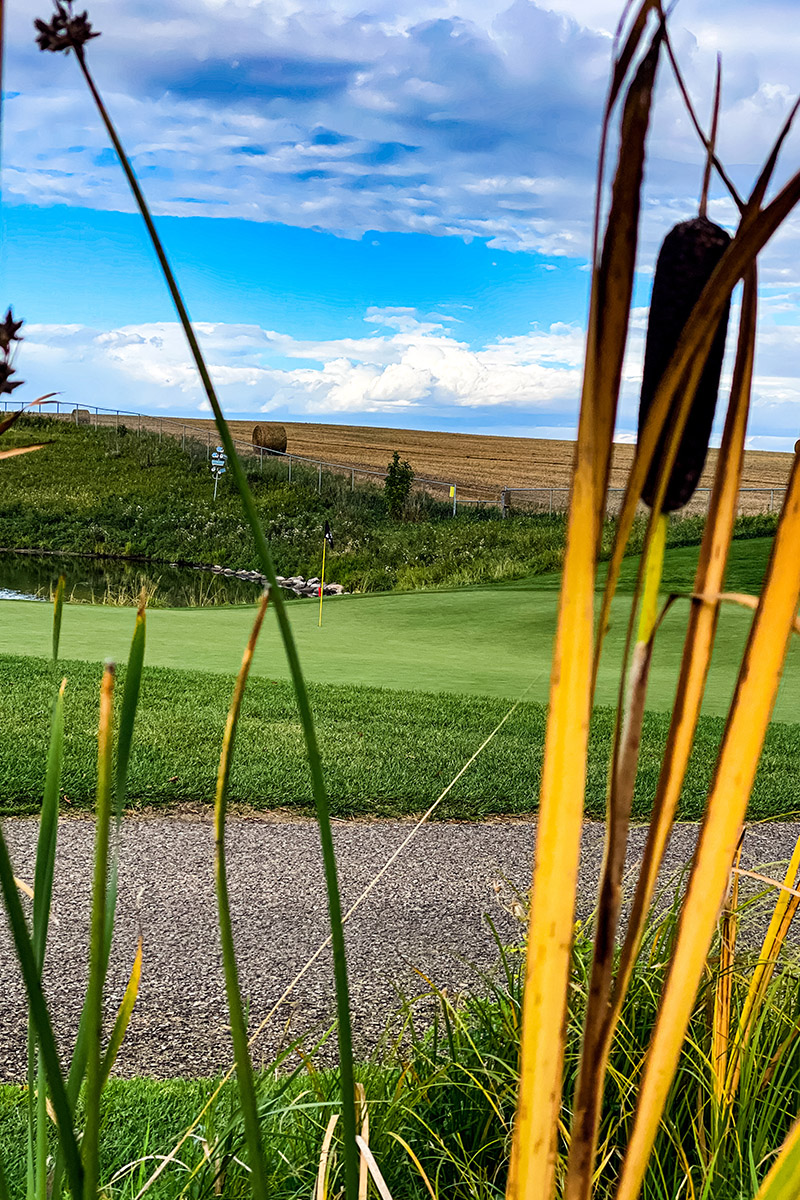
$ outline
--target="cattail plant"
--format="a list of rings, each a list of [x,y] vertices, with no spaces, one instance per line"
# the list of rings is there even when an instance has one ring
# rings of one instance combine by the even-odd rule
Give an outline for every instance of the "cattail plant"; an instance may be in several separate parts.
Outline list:
[[[702,215],[669,238],[662,255],[651,317],[639,443],[624,498],[598,623],[594,622],[593,600],[599,525],[605,510],[606,472],[598,467],[610,457],[620,380],[603,363],[620,357],[627,337],[630,293],[609,281],[628,280],[639,234],[615,205],[626,181],[641,181],[644,132],[637,140],[625,131],[633,108],[645,133],[652,93],[632,67],[654,13],[657,27],[643,63],[665,46],[674,62],[661,6],[645,0],[634,10],[616,55],[604,124],[599,175],[602,184],[608,125],[619,97],[623,96],[619,158],[601,246],[602,189],[598,188],[592,291],[581,410],[546,738],[524,998],[520,1088],[508,1189],[510,1200],[551,1200],[558,1190],[570,1200],[588,1200],[598,1183],[597,1174],[618,1168],[595,1158],[608,1059],[687,766],[709,664],[738,491],[752,373],[756,307],[755,262],[760,251],[800,198],[799,174],[767,206],[763,204],[785,128],[742,210],[741,225],[731,240]],[[800,593],[800,566],[790,548],[800,529],[800,472],[794,468],[771,561],[746,649],[680,919],[678,936],[643,1074],[634,1124],[618,1178],[618,1200],[634,1200],[640,1192],[729,876]],[[663,513],[688,498],[702,469],[716,398],[731,290],[743,278],[745,284],[734,378],[678,683],[674,712],[646,849],[620,961],[614,955],[647,670],[658,626],[659,559],[665,528]],[[566,1164],[559,1153],[564,1035],[574,914],[581,831],[588,731],[596,674],[618,575],[639,501],[644,495],[651,507],[636,596],[644,592],[637,636],[635,602],[631,608],[609,782],[606,842],[590,985]],[[703,139],[709,161],[716,164],[712,137]]]

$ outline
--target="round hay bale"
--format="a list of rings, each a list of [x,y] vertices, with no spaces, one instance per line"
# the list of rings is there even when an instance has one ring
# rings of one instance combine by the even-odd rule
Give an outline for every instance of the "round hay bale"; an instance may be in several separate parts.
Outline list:
[[[284,453],[287,447],[287,437],[285,428],[282,424],[270,423],[255,425],[252,435],[252,444],[256,447],[260,447],[273,452]]]
[[[797,454],[800,450],[800,440],[799,440],[795,442],[794,449],[794,453]]]
[[[71,419],[75,424],[82,425],[86,425],[90,424],[90,414],[89,410],[81,408],[76,408],[72,410]]]

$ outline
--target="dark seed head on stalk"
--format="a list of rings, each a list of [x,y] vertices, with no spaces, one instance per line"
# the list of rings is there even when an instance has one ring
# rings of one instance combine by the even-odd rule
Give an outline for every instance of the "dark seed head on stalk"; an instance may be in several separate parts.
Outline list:
[[[22,384],[23,380],[12,380],[11,376],[15,374],[15,370],[11,362],[11,357],[14,347],[14,343],[22,340],[19,336],[19,330],[24,322],[14,320],[12,311],[10,307],[0,325],[0,394],[10,394],[14,389]]]
[[[713,271],[731,240],[728,232],[704,217],[699,217],[675,226],[665,238],[657,262],[649,315],[639,414],[639,433],[640,437],[659,384],[690,315]],[[728,300],[719,322],[680,443],[661,511],[669,512],[683,507],[694,493],[704,466],[714,417],[725,345],[730,305]],[[643,488],[643,499],[651,508],[657,487],[659,467],[669,424],[669,417]]]
[[[55,0],[55,13],[50,23],[37,19],[34,23],[38,32],[36,40],[40,50],[54,52],[74,50],[78,52],[87,41],[100,35],[92,30],[86,10],[81,14],[73,14],[73,0]]]

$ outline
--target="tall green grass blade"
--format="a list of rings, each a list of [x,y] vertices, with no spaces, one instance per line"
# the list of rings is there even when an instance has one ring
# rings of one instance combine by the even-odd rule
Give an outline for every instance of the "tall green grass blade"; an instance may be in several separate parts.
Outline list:
[[[41,811],[34,878],[32,941],[35,961],[40,977],[44,966],[54,875],[60,788],[63,762],[64,722],[64,692],[67,682],[63,679],[53,710],[45,786]],[[29,1114],[28,1191],[39,1200],[46,1200],[47,1186],[47,1136],[46,1081],[41,1060],[37,1058],[35,1028],[29,1016],[29,1045],[28,1060]]]
[[[215,870],[220,932],[231,1031],[248,1153],[253,1195],[259,1200],[268,1200],[267,1174],[262,1145],[254,1080],[236,961],[228,891],[225,852],[225,827],[228,787],[237,725],[250,666],[267,607],[269,597],[266,593],[262,599],[244,655],[227,719],[218,773],[215,806]]]
[[[82,1156],[84,1171],[84,1200],[97,1200],[99,1164],[100,1105],[102,1086],[101,1038],[102,1034],[102,998],[108,959],[106,951],[106,912],[113,769],[112,757],[113,735],[113,708],[115,667],[109,662],[105,668],[101,688],[98,740],[98,770],[95,848],[89,954],[89,975],[85,1006],[87,1021],[86,1083],[84,1100],[85,1122],[82,1143]]]
[[[58,1125],[61,1145],[63,1149],[66,1170],[74,1197],[83,1197],[83,1171],[73,1121],[73,1112],[67,1096],[49,1014],[36,964],[32,943],[25,920],[5,839],[0,830],[0,882],[6,913],[22,974],[28,1000],[29,1009],[34,1025],[52,1102]]]
[[[86,64],[83,47],[76,46],[76,57],[144,221],[216,422],[217,428],[256,548],[262,568],[271,588],[274,607],[292,678],[307,752],[320,836],[331,929],[336,998],[344,1138],[345,1188],[347,1200],[356,1200],[359,1170],[356,1144],[355,1091],[348,980],[340,894],[327,795],[311,709],[294,639],[269,548],[256,506],[179,288],[134,171]]]
[[[60,574],[58,579],[54,599],[52,643],[52,654],[54,663],[57,662],[58,658],[66,578],[64,574]]]
[[[127,666],[120,719],[117,751],[115,785],[115,817],[118,830],[123,810],[127,776],[136,714],[140,691],[146,640],[146,620],[143,598],[138,609]],[[72,1105],[76,1105],[86,1070],[88,1017],[86,1004],[84,1004],[67,1079],[67,1094]],[[110,956],[118,891],[118,847],[115,839],[110,861],[106,908],[105,939],[105,958],[107,963]],[[57,1154],[50,1200],[59,1200],[63,1175],[63,1159]]]
[[[67,682],[63,679],[53,710],[46,776],[37,847],[34,881],[32,941],[37,969],[41,972],[43,968],[49,922],[54,874],[60,789],[64,750],[64,693]]]
[[[143,592],[138,608],[125,677],[117,743],[115,789],[115,835],[110,865],[106,911],[106,959],[110,954],[118,891],[118,840],[125,799],[127,778],[142,677],[146,639],[145,597]]]

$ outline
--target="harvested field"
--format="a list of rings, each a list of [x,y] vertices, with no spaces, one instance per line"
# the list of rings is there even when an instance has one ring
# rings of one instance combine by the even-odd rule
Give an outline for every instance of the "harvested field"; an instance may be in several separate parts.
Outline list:
[[[411,464],[417,476],[457,485],[460,498],[498,503],[503,488],[529,488],[568,489],[575,443],[567,441],[295,422],[284,422],[288,439],[287,452],[295,456],[383,472],[395,448]],[[777,489],[771,506],[780,504],[780,490],[786,485],[793,457],[790,453],[746,451],[742,488]],[[212,420],[173,418],[141,417],[142,428],[161,429],[165,435],[196,437],[215,445],[216,436]],[[635,447],[628,444],[616,444],[610,482],[611,489],[624,487]],[[230,425],[234,437],[250,445],[256,420],[231,420]],[[770,506],[769,495],[748,497],[746,492],[742,498],[741,511],[762,511]],[[699,487],[711,487],[718,451],[711,450]],[[92,417],[92,423],[114,423],[115,417]],[[513,504],[524,506],[525,496],[513,497]],[[700,508],[705,508],[705,497],[700,497]]]

